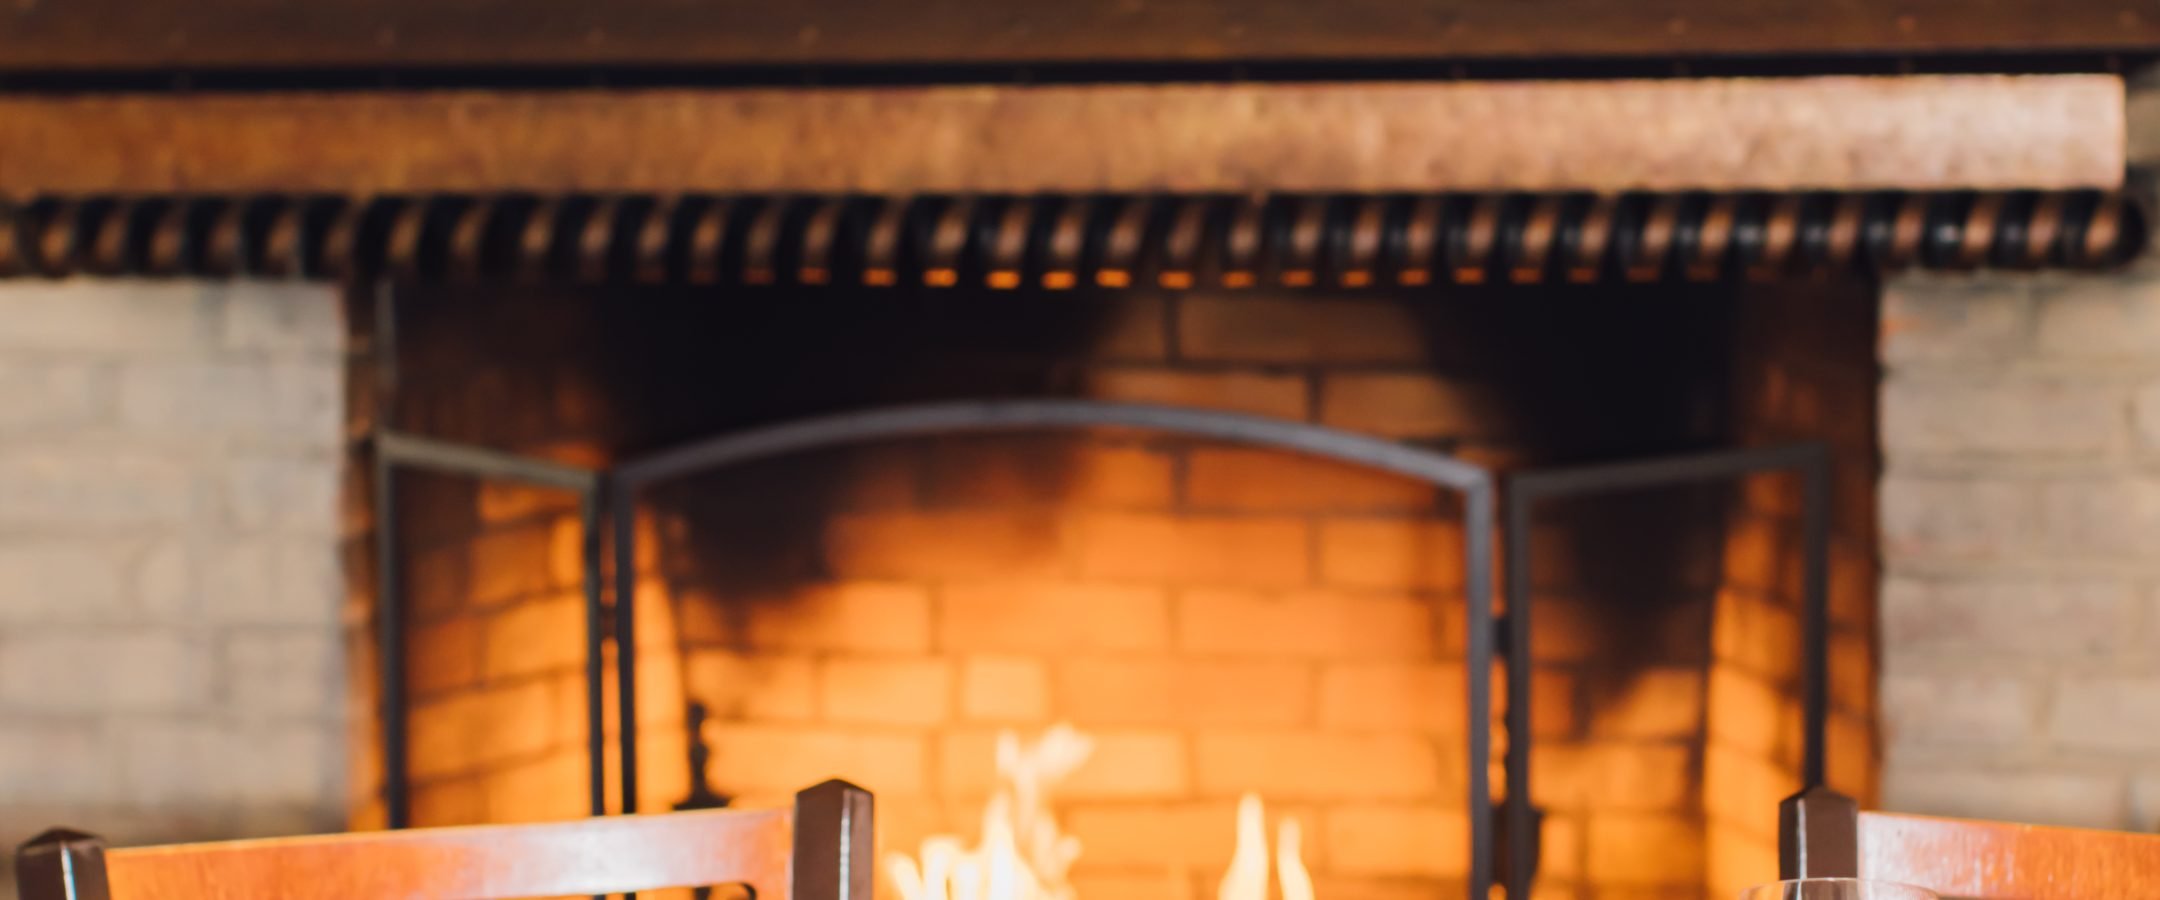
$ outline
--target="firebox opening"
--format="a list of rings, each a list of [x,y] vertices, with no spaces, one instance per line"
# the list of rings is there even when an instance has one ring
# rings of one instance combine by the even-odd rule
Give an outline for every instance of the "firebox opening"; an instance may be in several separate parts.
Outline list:
[[[1340,463],[1165,435],[1107,430],[918,439],[812,453],[701,475],[644,498],[638,600],[641,807],[662,810],[691,793],[685,706],[706,708],[707,784],[746,803],[777,802],[803,783],[840,775],[878,791],[882,848],[912,851],[927,834],[973,836],[997,784],[996,739],[1071,723],[1095,743],[1051,804],[1080,849],[1068,881],[1080,897],[1209,897],[1230,864],[1239,796],[1257,792],[1271,817],[1297,820],[1317,898],[1456,896],[1464,876],[1461,509],[1431,487]],[[1838,461],[1836,585],[1839,668],[1833,785],[1866,797],[1873,772],[1868,624],[1873,592],[1873,285],[1826,281],[1775,285],[1460,287],[1429,293],[877,291],[776,288],[725,296],[640,290],[410,289],[395,296],[395,421],[407,431],[579,463],[621,458],[720,433],[835,411],[958,397],[1081,397],[1197,406],[1312,422],[1425,445],[1510,469],[1799,439],[1829,441]],[[1734,489],[1669,490],[1555,504],[1538,517],[1532,798],[1546,810],[1539,885],[1565,897],[1702,890],[1761,879],[1777,794],[1796,782],[1796,487],[1768,476]],[[409,627],[415,824],[575,817],[585,811],[584,694],[574,498],[542,491],[418,478],[407,485],[408,597],[430,596]]]

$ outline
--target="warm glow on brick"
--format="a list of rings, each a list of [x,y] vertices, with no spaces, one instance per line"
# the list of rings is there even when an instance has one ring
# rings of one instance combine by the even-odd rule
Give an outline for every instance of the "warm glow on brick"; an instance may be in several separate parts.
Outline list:
[[[417,570],[415,593],[445,598],[417,616],[409,641],[414,699],[409,715],[414,822],[420,826],[569,819],[587,814],[587,726],[583,598],[576,588],[580,575],[580,535],[575,510],[545,492],[492,488],[477,492],[479,532],[472,540],[437,557],[460,561]],[[636,595],[640,649],[638,689],[642,807],[663,808],[684,794],[683,677],[670,601],[661,583],[645,580]],[[617,730],[610,703],[607,735]],[[650,544],[650,523],[640,523]]]
[[[1461,515],[1447,491],[1371,469],[1247,446],[1108,428],[1084,433],[947,436],[886,447],[827,477],[787,580],[739,584],[691,565],[699,551],[676,531],[642,520],[637,593],[642,806],[663,809],[689,792],[684,705],[703,705],[710,785],[752,804],[778,804],[807,783],[843,776],[877,792],[881,851],[917,853],[927,836],[980,840],[986,802],[1000,790],[999,733],[1032,735],[1066,721],[1090,735],[1091,753],[1059,776],[1049,811],[1083,850],[1059,877],[1083,900],[1216,897],[1236,854],[1238,807],[1248,791],[1266,798],[1267,822],[1244,865],[1276,880],[1285,819],[1294,819],[1315,900],[1457,896],[1467,871],[1465,577]],[[1598,540],[1541,518],[1535,528],[1531,794],[1546,815],[1536,898],[1694,896],[1755,876],[1798,763],[1796,539],[1790,490],[1751,482],[1686,567],[1705,582],[1615,643],[1616,618],[1594,581]],[[1098,345],[1058,358],[1055,383],[1076,396],[1263,415],[1451,448],[1478,462],[1517,465],[1540,457],[1511,426],[1504,395],[1457,359],[1434,366],[1430,311],[1381,298],[1267,289],[1250,270],[1222,271],[1223,292],[1192,271],[1098,270],[1095,285],[1151,289],[1115,299],[1083,292],[1044,301],[1119,304]],[[585,797],[582,560],[574,507],[550,492],[491,487],[471,495],[471,527],[412,557],[414,810],[422,825],[581,816]],[[1833,782],[1864,795],[1875,786],[1871,559],[1857,542],[1833,571],[1846,611],[1834,635]],[[1402,284],[1515,276],[1444,268],[1396,272]],[[1081,288],[1085,273],[1044,271],[1043,288]],[[1020,271],[985,272],[989,288],[1023,289]],[[1348,285],[1388,279],[1384,269],[1330,275]],[[927,284],[957,286],[957,270],[930,268]],[[1494,730],[1495,754],[1522,736]],[[1313,282],[1318,273],[1293,268],[1281,280]]]

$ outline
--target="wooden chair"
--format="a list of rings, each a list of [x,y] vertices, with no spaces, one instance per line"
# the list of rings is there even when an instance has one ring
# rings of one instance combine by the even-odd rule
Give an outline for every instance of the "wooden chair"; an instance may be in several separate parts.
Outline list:
[[[486,900],[612,893],[746,883],[759,900],[871,900],[872,795],[837,779],[800,792],[792,809],[749,811],[722,810],[600,818],[545,824],[435,828],[108,850],[96,837],[55,830],[26,843],[17,856],[17,877],[21,900],[444,900]]]
[[[2114,832],[1859,811],[1852,800],[1818,788],[1786,801],[1781,822],[1781,877],[1853,877],[1915,885],[1958,900],[2145,900],[2160,896],[2160,835]]]

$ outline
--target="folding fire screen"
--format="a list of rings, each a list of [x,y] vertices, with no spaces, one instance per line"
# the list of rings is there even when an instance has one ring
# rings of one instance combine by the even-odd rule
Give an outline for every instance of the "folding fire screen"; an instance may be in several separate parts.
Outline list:
[[[1818,444],[1800,444],[1521,473],[1507,477],[1504,512],[1498,508],[1501,480],[1493,471],[1439,452],[1323,426],[1229,413],[1125,403],[1050,400],[950,402],[876,409],[814,418],[726,435],[594,471],[380,430],[375,437],[378,615],[386,806],[392,828],[410,824],[403,634],[394,496],[397,472],[409,469],[557,488],[578,494],[581,515],[590,808],[593,815],[607,814],[604,660],[609,642],[615,648],[621,813],[637,811],[634,604],[620,601],[634,592],[637,500],[642,493],[697,473],[796,453],[875,441],[962,433],[1121,427],[1210,439],[1332,459],[1416,479],[1459,494],[1463,501],[1465,589],[1466,609],[1467,773],[1470,898],[1483,898],[1499,872],[1511,897],[1525,896],[1535,872],[1536,813],[1530,802],[1530,527],[1532,508],[1542,499],[1733,479],[1760,472],[1797,470],[1803,481],[1804,786],[1822,784],[1826,706],[1826,582],[1828,543],[1828,456]],[[1493,711],[1491,667],[1496,653],[1505,665],[1507,748],[1499,818],[1489,779]],[[1493,615],[1495,519],[1504,523],[1505,616]],[[612,586],[603,559],[603,531],[612,557]]]

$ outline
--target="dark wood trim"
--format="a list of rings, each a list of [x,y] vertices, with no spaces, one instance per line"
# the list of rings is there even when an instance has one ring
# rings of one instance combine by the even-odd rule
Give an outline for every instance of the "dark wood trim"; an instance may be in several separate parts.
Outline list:
[[[2160,49],[2160,12],[2113,0],[1907,0],[1894,4],[1808,0],[1546,0],[1532,3],[1479,0],[954,0],[890,3],[832,0],[702,3],[660,0],[330,0],[297,5],[247,0],[19,0],[0,11],[0,60],[15,69],[298,66],[303,67],[686,65],[695,66],[1315,60],[1418,60],[1512,57],[1667,57],[1743,55],[2130,52]]]
[[[0,194],[250,192],[744,192],[1329,191],[1949,189],[2114,187],[2123,178],[2123,86],[2113,75],[2031,75],[1552,82],[1364,83],[516,92],[38,96],[0,97]]]
[[[2121,191],[1578,194],[1254,195],[872,196],[850,195],[430,195],[368,196],[216,195],[44,196],[24,206],[0,202],[0,276],[103,276],[546,281],[757,286],[777,284],[1018,288],[1035,281],[1047,290],[1139,287],[1175,290],[1248,287],[1259,282],[1333,289],[1440,284],[1757,279],[1836,271],[2104,268],[2125,262],[2144,246],[2145,210]]]

